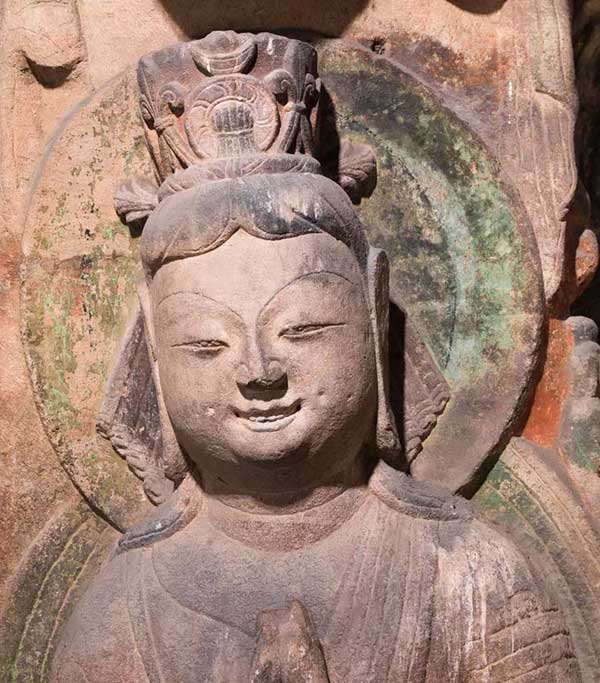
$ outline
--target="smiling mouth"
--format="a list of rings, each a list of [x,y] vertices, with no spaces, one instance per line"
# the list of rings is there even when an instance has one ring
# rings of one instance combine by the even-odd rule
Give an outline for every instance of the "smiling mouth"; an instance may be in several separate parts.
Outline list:
[[[281,429],[289,424],[300,410],[300,400],[296,400],[291,404],[287,406],[278,405],[267,408],[252,408],[248,411],[234,410],[237,417],[243,420],[246,426],[254,431],[274,431]]]

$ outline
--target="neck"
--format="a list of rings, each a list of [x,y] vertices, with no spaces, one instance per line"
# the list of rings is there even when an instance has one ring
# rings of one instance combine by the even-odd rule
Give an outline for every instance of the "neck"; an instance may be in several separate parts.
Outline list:
[[[318,486],[305,494],[295,491],[293,499],[288,493],[282,493],[280,498],[275,496],[259,497],[250,493],[223,493],[218,486],[216,491],[205,485],[205,517],[214,529],[251,548],[266,550],[298,550],[324,539],[351,519],[366,499],[367,488],[363,485],[345,485],[339,482]]]
[[[206,497],[242,512],[250,514],[279,515],[287,515],[304,512],[318,507],[338,497],[348,489],[365,486],[368,476],[363,458],[357,458],[347,466],[322,478],[320,482],[307,482],[302,486],[272,486],[270,482],[263,481],[264,485],[244,486],[238,476],[233,483],[221,475],[206,471],[201,473],[201,486]],[[255,477],[247,477],[247,481],[257,482]],[[284,481],[293,481],[294,477],[286,477]]]

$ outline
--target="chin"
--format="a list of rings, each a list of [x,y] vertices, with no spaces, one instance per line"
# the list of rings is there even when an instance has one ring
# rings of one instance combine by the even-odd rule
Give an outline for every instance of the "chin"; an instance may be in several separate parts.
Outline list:
[[[242,463],[250,463],[254,465],[267,467],[280,466],[293,466],[309,457],[311,440],[309,435],[311,431],[301,424],[301,420],[296,415],[295,419],[286,421],[282,419],[281,424],[264,423],[260,424],[235,424],[232,436],[232,451],[235,455],[235,461]]]
[[[244,449],[236,452],[235,460],[239,463],[247,463],[256,466],[268,468],[275,467],[290,467],[298,464],[310,457],[310,444],[298,444],[279,439],[275,440],[266,438],[268,439],[253,439],[251,443],[246,443]]]

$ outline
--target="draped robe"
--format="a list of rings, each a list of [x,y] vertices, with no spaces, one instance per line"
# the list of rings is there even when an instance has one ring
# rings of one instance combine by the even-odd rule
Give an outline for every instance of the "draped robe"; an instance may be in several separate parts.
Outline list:
[[[567,683],[580,680],[563,616],[541,587],[527,561],[509,540],[473,516],[467,503],[456,498],[444,498],[398,474],[392,484],[382,479],[361,490],[351,490],[316,511],[279,516],[263,515],[245,524],[243,514],[224,512],[225,506],[204,505],[188,525],[171,535],[145,534],[146,541],[115,554],[94,582],[70,619],[55,658],[51,683],[181,683],[249,681],[256,636],[256,617],[262,609],[280,608],[292,599],[300,600],[310,613],[322,646],[331,683]],[[298,542],[298,527],[302,523],[304,541]],[[318,520],[331,520],[324,532]]]

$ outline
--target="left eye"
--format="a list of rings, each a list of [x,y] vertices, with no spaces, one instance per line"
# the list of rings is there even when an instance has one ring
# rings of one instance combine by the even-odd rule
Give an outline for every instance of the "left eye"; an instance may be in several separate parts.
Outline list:
[[[305,324],[290,326],[282,330],[279,334],[280,337],[293,338],[298,338],[312,336],[324,331],[330,328],[343,326],[345,323],[311,323],[309,324]]]

